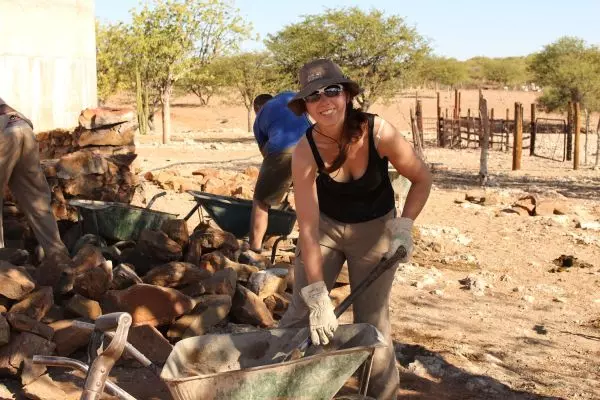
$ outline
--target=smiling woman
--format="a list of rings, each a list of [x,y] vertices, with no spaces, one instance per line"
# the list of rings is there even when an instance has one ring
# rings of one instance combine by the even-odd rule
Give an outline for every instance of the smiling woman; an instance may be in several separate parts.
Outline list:
[[[340,67],[328,59],[318,59],[304,65],[299,74],[301,89],[287,105],[298,115],[307,112],[315,123],[308,130],[295,149],[292,158],[292,170],[299,234],[298,252],[295,263],[295,279],[292,303],[280,323],[280,327],[299,327],[309,325],[313,344],[328,344],[338,326],[329,294],[343,265],[347,261],[351,288],[366,278],[382,258],[389,258],[402,245],[409,256],[412,249],[412,224],[426,203],[431,187],[431,177],[427,167],[394,127],[377,116],[354,108],[353,100],[361,91],[358,84],[344,75]],[[354,322],[372,323],[384,336],[389,346],[375,350],[369,396],[382,400],[395,399],[399,381],[391,338],[388,305],[395,269],[391,268],[356,299],[353,306]],[[389,161],[397,172],[412,182],[400,219],[396,217],[394,194],[388,172]]]

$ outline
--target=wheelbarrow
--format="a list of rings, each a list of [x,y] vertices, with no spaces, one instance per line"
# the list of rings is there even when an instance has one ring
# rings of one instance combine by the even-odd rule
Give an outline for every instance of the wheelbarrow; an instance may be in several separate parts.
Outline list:
[[[148,368],[164,382],[175,400],[236,400],[315,399],[332,399],[350,377],[361,368],[359,391],[366,394],[374,350],[385,345],[384,338],[376,328],[368,324],[341,325],[324,352],[307,352],[305,357],[290,361],[280,362],[282,355],[290,352],[307,333],[307,328],[295,329],[275,329],[233,334],[209,334],[181,340],[174,347],[162,369],[155,365],[126,340],[132,317],[126,313],[115,313],[102,316],[92,324],[76,321],[79,327],[94,330],[93,336],[104,333],[112,339],[108,347],[95,358],[90,367],[81,361],[65,357],[49,356],[33,356],[33,364],[75,369],[87,374],[80,400],[99,400],[105,389],[110,394],[124,400],[136,400],[130,394],[108,379],[109,372],[124,351]],[[103,342],[93,338],[90,343]],[[89,354],[94,354],[97,350],[92,348]],[[356,398],[367,398],[361,395]]]
[[[252,205],[252,201],[228,196],[217,195],[198,191],[187,191],[195,200],[196,204],[192,209],[183,219],[187,220],[201,207],[206,211],[211,219],[223,230],[231,233],[239,239],[246,237],[249,233]],[[271,257],[271,262],[274,262],[276,251],[280,241],[287,239],[292,232],[296,221],[296,215],[294,211],[290,209],[282,209],[270,208],[268,215],[268,224],[265,236],[274,236],[278,238],[274,241]]]
[[[95,234],[110,240],[120,241],[133,240],[137,240],[143,229],[158,230],[165,220],[177,218],[176,214],[162,212],[150,209],[156,199],[165,195],[167,192],[160,192],[153,197],[145,208],[130,205],[124,203],[74,199],[67,201],[69,205],[76,207],[78,214],[78,218],[82,225],[82,234],[89,233]]]

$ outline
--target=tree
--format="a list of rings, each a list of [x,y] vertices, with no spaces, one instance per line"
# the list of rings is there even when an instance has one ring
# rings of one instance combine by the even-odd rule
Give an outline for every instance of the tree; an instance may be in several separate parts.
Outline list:
[[[529,69],[538,84],[544,87],[544,93],[539,102],[549,110],[565,109],[569,101],[580,103],[582,107],[591,110],[600,110],[600,49],[595,46],[589,46],[581,39],[573,37],[563,37],[553,43],[545,46],[543,50],[532,57]]]
[[[127,87],[128,80],[125,76],[127,53],[126,41],[128,33],[125,25],[121,23],[104,25],[96,20],[96,51],[98,99],[101,104],[105,102],[109,96]]]
[[[420,73],[421,79],[425,81],[452,87],[455,87],[468,80],[468,72],[465,64],[453,58],[449,58],[432,56],[430,57],[425,57],[420,65]]]
[[[358,82],[365,91],[356,98],[364,111],[379,98],[389,98],[395,95],[408,76],[408,72],[416,66],[417,61],[429,51],[426,41],[414,28],[408,26],[400,16],[385,17],[381,11],[373,10],[367,13],[354,6],[353,8],[326,10],[323,14],[306,16],[303,21],[288,26],[274,35],[267,35],[266,46],[273,54],[278,67],[291,83],[295,83],[299,69],[305,63],[313,59],[327,57],[339,64],[346,74]]]
[[[131,49],[136,55],[136,82],[143,87],[151,86],[157,91],[162,108],[163,143],[170,143],[170,102],[175,83],[190,70],[194,61],[203,65],[208,64],[215,56],[236,50],[239,42],[249,34],[249,26],[245,24],[237,14],[237,10],[224,0],[208,0],[200,2],[196,0],[154,0],[152,8],[146,5],[139,11],[133,11],[132,31],[135,38],[135,47]],[[148,99],[142,96],[143,107],[148,107]]]
[[[510,57],[506,58],[487,59],[483,64],[483,75],[487,81],[497,83],[503,86],[513,86],[526,83],[528,79],[528,75],[526,69],[525,59],[518,57]]]
[[[214,63],[204,64],[198,62],[184,75],[179,84],[180,88],[187,93],[194,93],[199,99],[202,106],[207,106],[212,96],[218,93],[225,85],[224,74],[220,71],[218,66]]]
[[[247,128],[250,133],[252,130],[252,121],[253,101],[256,96],[262,93],[273,93],[281,89],[281,82],[272,58],[269,54],[262,52],[248,52],[222,58],[215,61],[215,69],[222,71],[225,75],[225,81],[237,89],[238,97],[247,110]]]

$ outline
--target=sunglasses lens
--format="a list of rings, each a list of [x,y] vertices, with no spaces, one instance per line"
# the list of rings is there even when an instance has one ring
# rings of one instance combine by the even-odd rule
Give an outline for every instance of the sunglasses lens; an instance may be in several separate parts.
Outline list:
[[[321,96],[320,94],[321,93],[315,92],[309,95],[304,98],[305,102],[309,103],[316,102],[319,100]]]
[[[341,94],[343,90],[343,87],[339,85],[333,85],[324,89],[324,94],[328,97],[335,97]]]

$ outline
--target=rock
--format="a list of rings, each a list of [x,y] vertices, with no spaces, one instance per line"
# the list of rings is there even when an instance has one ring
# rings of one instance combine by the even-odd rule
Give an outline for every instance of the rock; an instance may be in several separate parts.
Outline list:
[[[176,288],[188,285],[208,278],[212,276],[212,272],[200,268],[194,264],[182,262],[172,262],[156,267],[149,271],[147,275],[143,278],[143,283],[154,285],[171,288]]]
[[[553,200],[542,200],[538,203],[537,203],[534,211],[534,215],[537,216],[551,216],[555,214],[555,210],[560,207],[558,205],[557,207],[557,202]]]
[[[69,311],[81,317],[91,320],[95,320],[102,315],[102,311],[100,305],[97,301],[86,298],[78,294],[76,294],[66,303],[65,308]]]
[[[173,347],[168,341],[155,327],[147,325],[141,325],[130,328],[127,340],[130,343],[143,354],[154,363],[158,365],[163,365],[172,351]]]
[[[518,201],[513,204],[513,208],[518,207],[527,210],[529,216],[534,215],[536,205],[539,203],[539,198],[535,195],[527,195],[527,196],[520,197]]]
[[[219,251],[215,251],[210,253],[203,255],[200,262],[200,268],[213,272],[226,268],[230,268],[236,271],[238,281],[243,282],[247,282],[252,273],[260,271],[257,267],[233,262]]]
[[[91,337],[92,330],[81,327],[74,323],[77,320],[62,320],[54,322],[48,325],[55,331],[53,341],[56,345],[56,354],[59,356],[69,356],[78,349],[86,347]]]
[[[14,331],[27,332],[35,334],[44,338],[51,341],[54,335],[54,331],[51,327],[24,314],[14,313],[6,313],[6,319]]]
[[[35,400],[63,400],[67,398],[67,394],[52,380],[48,374],[44,374],[32,382],[23,387],[23,392],[27,398]]]
[[[199,229],[197,228],[190,239],[190,246],[192,240],[199,241],[203,254],[211,252],[219,249],[223,254],[230,256],[238,250],[239,250],[239,243],[233,234],[217,229],[210,227],[203,226]]]
[[[524,302],[532,303],[536,300],[535,299],[533,296],[529,295],[526,295],[522,297],[522,300],[526,301]]]
[[[3,312],[7,312],[10,307],[11,301],[11,300],[3,296],[0,296],[0,313]]]
[[[144,254],[137,248],[127,248],[122,251],[121,255],[122,263],[126,264],[131,267],[132,267],[138,277],[144,275],[153,268],[163,264],[163,262],[154,259],[149,256]]]
[[[578,222],[576,227],[585,230],[597,231],[600,232],[600,222],[598,221],[582,221]]]
[[[82,111],[79,117],[79,125],[86,129],[95,129],[128,122],[136,120],[136,114],[133,109],[121,108],[113,108],[101,107],[99,108],[87,108]]]
[[[254,190],[248,185],[241,185],[235,188],[231,193],[231,195],[237,198],[249,200],[252,200],[254,196]]]
[[[346,263],[344,263],[337,278],[336,283],[345,285],[350,284],[350,280],[349,275],[348,268]],[[292,267],[289,269],[293,270],[293,265],[289,266]]]
[[[530,211],[526,208],[522,207],[519,205],[513,205],[510,210],[511,210],[515,213],[521,216],[531,216]],[[506,210],[501,210],[504,211]]]
[[[100,264],[82,271],[81,269],[76,270],[73,290],[77,293],[85,297],[96,300],[99,300],[106,292],[110,288],[113,276],[112,267],[112,261],[104,261]]]
[[[172,324],[167,334],[169,338],[180,338],[184,339],[190,337],[202,335],[208,332],[210,328],[214,326],[226,318],[230,311],[232,306],[232,298],[227,295],[207,295],[196,299],[197,303],[193,310],[188,314],[181,317]]]
[[[9,343],[10,339],[10,327],[8,322],[4,315],[0,314],[0,346],[4,346],[5,344]]]
[[[286,293],[283,294],[275,293],[268,297],[264,298],[264,302],[268,309],[277,319],[281,319],[287,310],[291,301],[291,296]]]
[[[4,374],[17,375],[25,358],[30,358],[34,355],[50,355],[54,352],[56,345],[54,343],[34,334],[26,332],[22,332],[12,336],[10,342],[6,345],[0,348],[0,374]]]
[[[15,398],[13,394],[4,384],[0,384],[0,400],[14,400]]]
[[[153,259],[159,260],[164,262],[177,261],[182,258],[182,248],[179,244],[172,240],[162,231],[154,231],[145,229],[141,233],[137,243],[137,249],[143,254]]]
[[[91,130],[79,128],[75,129],[73,136],[74,141],[79,147],[98,146],[125,146],[134,144],[134,138],[138,128],[137,121],[132,121],[130,122],[122,123],[110,127]]]
[[[17,266],[22,266],[28,263],[30,259],[29,251],[23,249],[5,248],[0,248],[0,261],[6,261],[11,264]]]
[[[0,294],[14,300],[20,300],[30,293],[35,287],[35,283],[32,278],[23,267],[19,267],[11,264],[5,261],[0,261]]]
[[[489,287],[487,283],[482,277],[473,275],[469,275],[468,277],[458,281],[463,285],[463,289],[469,290],[476,296],[481,296],[485,295],[485,289]]]
[[[563,303],[567,303],[567,299],[563,297],[554,297],[553,300],[554,302]]]
[[[70,292],[73,288],[74,280],[73,265],[72,261],[67,255],[61,254],[54,254],[45,257],[37,269],[36,280],[38,285],[43,286],[48,286],[52,287],[55,294],[64,294]]]
[[[104,297],[101,304],[102,308],[105,313],[124,311],[132,315],[134,326],[143,325],[159,326],[171,323],[175,318],[188,313],[193,309],[194,303],[192,299],[176,290],[147,284],[138,284],[124,290],[120,290],[108,291]]]
[[[55,304],[49,310],[41,321],[41,322],[45,324],[49,324],[55,322],[65,319],[64,310],[63,308]]]
[[[10,313],[19,313],[24,314],[38,321],[39,321],[43,318],[54,303],[53,291],[51,287],[42,287],[38,290],[31,293],[19,302],[13,305],[10,309]]]
[[[125,289],[135,284],[143,283],[142,279],[138,276],[133,268],[128,264],[123,263],[118,265],[113,270],[113,279],[111,283],[110,290],[120,290]]]
[[[276,293],[282,294],[287,289],[287,282],[285,278],[287,274],[287,270],[278,275],[273,269],[262,271],[258,271],[251,274],[249,278],[247,287],[253,292],[258,295],[260,299],[264,299]]]
[[[208,193],[227,196],[231,194],[229,189],[225,181],[221,179],[217,178],[210,178],[206,180],[206,183],[202,187],[202,191]]]
[[[166,219],[163,223],[160,229],[172,240],[179,244],[183,250],[186,247],[189,241],[189,234],[187,226],[187,221],[180,219]]]
[[[91,246],[100,249],[107,246],[106,241],[102,237],[92,234],[85,234],[77,239],[73,247],[72,252],[75,256],[85,247]],[[91,257],[90,253],[93,251],[89,248],[84,252],[79,257],[78,263],[82,262],[86,257]],[[101,262],[97,261],[95,265],[99,264]],[[91,265],[95,262],[90,261]]]
[[[108,161],[105,156],[97,152],[86,150],[81,150],[62,156],[56,165],[56,173],[58,178],[65,180],[72,180],[78,178],[84,177],[84,179],[94,179],[99,178],[101,183],[104,174],[111,172],[116,173],[117,169],[116,165]],[[84,188],[92,188],[87,186],[85,181],[80,181],[76,183],[80,186],[80,191],[89,191]],[[65,193],[71,194],[75,194],[73,190],[65,188]]]
[[[236,287],[237,273],[231,268],[226,268],[216,271],[211,277],[198,282],[192,283],[185,287],[180,289],[181,292],[189,296],[194,297],[205,294],[210,295],[227,295],[231,297],[234,295]]]
[[[192,234],[188,243],[187,251],[185,256],[184,261],[196,265],[200,265],[201,258],[203,253],[202,252],[202,243],[201,234],[197,233]]]
[[[231,312],[231,316],[236,322],[257,325],[264,328],[269,328],[274,326],[275,322],[265,303],[255,294],[251,291],[238,283],[233,300]]]

